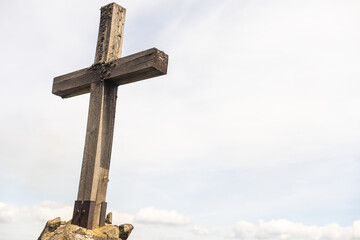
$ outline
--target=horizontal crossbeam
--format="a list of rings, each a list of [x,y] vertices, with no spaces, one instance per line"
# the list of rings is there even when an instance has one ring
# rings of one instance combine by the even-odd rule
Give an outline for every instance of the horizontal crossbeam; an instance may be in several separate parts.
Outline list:
[[[60,76],[54,78],[52,93],[63,98],[67,98],[83,94],[90,92],[90,84],[99,81],[110,81],[115,85],[121,85],[163,75],[167,73],[168,55],[161,51],[155,48],[153,48],[148,50],[131,55],[106,63],[99,63],[87,68]]]

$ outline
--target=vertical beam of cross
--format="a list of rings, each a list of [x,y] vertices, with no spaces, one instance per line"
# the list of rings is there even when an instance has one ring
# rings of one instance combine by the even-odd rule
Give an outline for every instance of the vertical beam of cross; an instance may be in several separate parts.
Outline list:
[[[78,195],[74,210],[73,223],[87,228],[92,229],[104,225],[106,209],[106,193],[108,181],[113,135],[117,93],[118,86],[110,82],[102,80],[91,84],[90,91],[90,101],[84,153],[80,179]],[[94,64],[110,62],[120,58],[122,45],[125,17],[126,10],[117,4],[113,3],[101,8],[101,15],[97,46],[95,60]]]

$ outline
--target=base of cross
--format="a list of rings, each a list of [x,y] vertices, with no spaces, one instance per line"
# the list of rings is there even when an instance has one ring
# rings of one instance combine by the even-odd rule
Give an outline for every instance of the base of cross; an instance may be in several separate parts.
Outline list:
[[[99,217],[98,219],[95,219],[94,214],[95,207],[96,205],[96,201],[81,201],[77,200],[74,205],[74,209],[73,216],[71,223],[71,224],[80,226],[81,227],[88,229],[93,229],[95,225],[97,227],[101,227],[105,225],[105,223],[107,204],[106,202],[102,202],[101,205]]]
[[[106,219],[105,226],[92,230],[87,229],[76,225],[71,224],[71,220],[67,222],[63,221],[62,222],[60,217],[47,221],[44,229],[37,240],[45,240],[68,239],[87,240],[91,239],[95,240],[127,240],[134,227],[130,224],[112,225],[112,215],[113,214],[109,213]]]

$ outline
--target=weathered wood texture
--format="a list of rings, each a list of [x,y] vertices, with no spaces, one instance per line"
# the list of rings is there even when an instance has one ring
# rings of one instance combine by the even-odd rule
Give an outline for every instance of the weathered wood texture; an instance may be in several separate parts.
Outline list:
[[[154,48],[122,58],[121,57],[122,38],[124,29],[125,15],[126,10],[115,3],[111,3],[101,8],[101,15],[97,46],[94,64],[90,67],[54,78],[52,93],[61,97],[66,98],[90,92],[90,100],[84,152],[77,200],[74,210],[74,217],[79,220],[77,224],[86,223],[86,228],[93,229],[104,223],[106,208],[106,198],[107,184],[109,180],[109,171],[113,137],[115,115],[117,94],[117,90],[119,85],[130,83],[166,74],[167,73],[168,57],[165,53]],[[90,205],[92,209],[84,209]]]
[[[154,48],[141,52],[103,64],[96,64],[91,67],[60,76],[54,78],[52,93],[64,98],[80,95],[89,92],[91,83],[99,81],[101,79],[110,81],[117,85],[121,85],[163,75],[167,73],[168,55],[161,51],[155,48]]]
[[[109,82],[99,81],[101,82],[92,83],[91,88],[89,112],[83,160],[78,195],[78,200],[83,201],[89,200],[91,201],[95,201],[94,219],[93,228],[98,226],[100,219],[101,204],[106,201],[106,192],[109,179],[109,171],[111,154],[113,137],[114,124],[116,104],[117,92],[118,87]]]
[[[125,21],[126,9],[114,3],[105,6],[101,8],[101,15],[100,22],[96,52],[96,55],[94,63],[108,62],[112,61],[121,57],[124,27]]]
[[[100,216],[101,210],[101,205],[105,202],[107,186],[109,179],[109,172],[114,126],[117,92],[118,87],[111,82],[103,80],[100,74],[97,81],[90,82],[90,99],[88,120],[83,159],[77,201],[95,201],[95,207],[91,215],[93,214],[93,222],[89,224],[91,229],[99,227],[105,216]],[[114,3],[102,7],[101,12],[100,27],[96,54],[95,59],[95,63],[102,62],[106,63],[97,65],[105,67],[107,62],[120,57],[125,15],[125,9]],[[100,71],[94,69],[101,74],[103,70],[100,67]]]

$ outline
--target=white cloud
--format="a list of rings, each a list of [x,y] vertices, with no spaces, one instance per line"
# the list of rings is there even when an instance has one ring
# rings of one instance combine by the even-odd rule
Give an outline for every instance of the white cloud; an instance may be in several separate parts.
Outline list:
[[[210,234],[210,231],[208,227],[207,226],[199,225],[194,225],[193,228],[193,233],[197,234],[195,235],[200,235],[205,236]]]
[[[133,216],[129,214],[117,212],[118,211],[109,210],[109,212],[112,212],[113,216],[113,224],[118,225],[128,223],[132,223],[134,220],[134,216]]]
[[[57,217],[61,217],[62,220],[67,221],[71,219],[73,210],[73,207],[69,205],[63,203],[51,201],[44,201],[39,204],[32,207],[29,213],[30,214],[32,214],[32,216],[36,221],[40,223],[44,223],[48,220],[53,219]]]
[[[244,221],[241,221],[237,223],[233,230],[233,237],[237,239],[248,240],[261,240],[265,239],[282,240],[356,240],[360,239],[360,221],[355,221],[352,226],[347,227],[343,227],[335,223],[323,226],[308,226],[301,223],[296,223],[283,219],[282,220],[260,221],[256,224]]]
[[[199,236],[208,236],[210,239],[222,237],[231,237],[235,239],[248,240],[350,240],[360,240],[360,221],[356,221],[350,226],[341,226],[336,223],[330,224],[323,226],[307,225],[300,223],[296,223],[285,219],[273,220],[267,222],[261,220],[256,224],[245,221],[238,222],[232,229],[232,234],[228,233],[229,226],[222,226],[222,227],[207,225],[194,225],[192,228],[192,234]],[[35,225],[44,224],[48,220],[59,216],[64,220],[69,220],[72,212],[72,206],[63,203],[50,201],[45,201],[33,206],[20,207],[13,205],[0,202],[0,223],[6,223],[19,222],[19,219],[23,218]],[[161,224],[166,227],[173,225],[186,227],[189,230],[182,229],[184,235],[191,234],[191,229],[187,226],[191,221],[190,217],[180,214],[174,210],[163,210],[150,207],[141,209],[133,217],[132,215],[113,211],[113,220],[114,224],[132,223],[138,228],[137,234],[142,235],[146,235],[153,230],[150,224]]]
[[[37,224],[45,224],[49,220],[53,219],[60,216],[62,220],[67,221],[71,219],[72,211],[72,206],[63,203],[51,201],[45,201],[36,205],[30,206],[18,206],[4,203],[0,202],[0,223],[8,223],[17,222],[21,219],[27,219]]]
[[[112,212],[113,216],[113,223],[117,225],[127,223],[134,223],[142,225],[143,224],[153,224],[176,225],[185,225],[191,222],[191,218],[178,213],[176,210],[164,210],[158,209],[151,207],[146,207],[148,208],[143,208],[137,211],[135,215],[133,215],[112,210],[109,209],[109,212]]]
[[[62,220],[66,221],[70,220],[72,216],[73,206],[64,203],[51,201],[45,201],[36,205],[30,206],[20,207],[0,202],[0,223],[14,222],[23,217],[30,219],[34,222],[43,224],[47,221],[60,216]],[[111,210],[108,211],[113,213],[113,224],[133,223],[154,224],[177,225],[185,225],[191,222],[191,218],[178,213],[176,210],[163,210],[150,207],[138,210],[135,216]],[[200,230],[198,226],[196,229]]]
[[[190,217],[179,214],[176,210],[170,210],[172,211],[156,209],[151,207],[147,207],[149,208],[144,208],[138,211],[135,216],[134,220],[137,222],[142,223],[158,224],[179,225],[185,225],[190,223],[191,222],[191,218]]]
[[[0,202],[0,223],[8,223],[15,222],[18,218],[22,211],[21,210],[21,209],[7,204]]]

